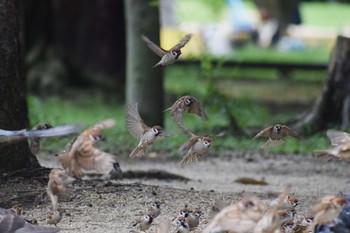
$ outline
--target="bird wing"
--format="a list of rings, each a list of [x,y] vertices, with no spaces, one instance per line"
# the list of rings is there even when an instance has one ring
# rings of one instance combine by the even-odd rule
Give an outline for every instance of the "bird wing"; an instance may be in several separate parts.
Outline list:
[[[188,113],[192,113],[196,114],[205,120],[209,119],[208,118],[207,114],[206,113],[197,100],[196,102],[192,103],[188,110]]]
[[[174,122],[178,123],[181,122],[183,113],[184,111],[183,107],[181,107],[183,104],[182,105],[183,97],[182,97],[180,98],[174,103],[170,109],[172,118],[173,118]]]
[[[186,34],[175,46],[170,49],[173,50],[178,50],[185,46],[189,41],[190,40],[192,35],[190,34]]]
[[[141,139],[142,136],[145,132],[146,131],[150,129],[150,127],[146,125],[139,115],[138,107],[137,103],[133,104],[129,104],[127,107],[127,114],[125,119],[126,121],[126,126],[131,135],[138,139]]]
[[[179,126],[182,130],[190,139],[193,138],[198,138],[198,135],[197,135],[193,132],[187,128],[182,125],[179,125]]]
[[[282,125],[281,134],[283,137],[288,136],[290,136],[298,139],[301,140],[301,137],[298,135],[299,134],[287,126],[286,125]]]
[[[334,130],[327,130],[327,136],[330,140],[332,145],[334,146],[338,146],[338,145],[346,143],[350,141],[350,135],[348,133],[340,131]]]
[[[156,54],[161,57],[163,57],[166,53],[167,51],[163,49],[162,48],[155,44],[145,36],[143,35],[141,35],[142,40],[145,42],[146,42],[147,46]]]
[[[269,137],[271,133],[272,129],[273,131],[273,126],[270,126],[266,128],[261,131],[255,136],[254,136],[253,140],[259,137]]]

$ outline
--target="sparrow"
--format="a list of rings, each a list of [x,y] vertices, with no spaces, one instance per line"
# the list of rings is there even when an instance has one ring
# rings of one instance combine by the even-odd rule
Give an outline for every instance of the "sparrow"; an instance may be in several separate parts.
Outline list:
[[[53,210],[56,211],[58,210],[58,200],[59,196],[60,196],[66,192],[67,186],[68,184],[72,183],[75,179],[67,174],[65,170],[58,168],[54,168],[50,171],[49,175],[49,179],[47,187],[47,193],[50,199],[53,206]]]
[[[142,40],[146,43],[149,48],[156,54],[161,57],[161,60],[156,64],[152,67],[154,68],[161,65],[164,66],[174,63],[178,58],[181,54],[181,48],[185,46],[189,41],[191,37],[191,34],[187,34],[174,46],[169,50],[166,50],[162,48],[155,44],[145,36],[141,35]]]
[[[328,130],[327,133],[327,137],[330,139],[331,143],[334,147],[330,149],[326,150],[317,150],[313,151],[314,156],[319,160],[322,162],[326,162],[332,158],[338,158],[342,160],[350,160],[350,136],[348,133],[334,130]]]
[[[212,145],[213,141],[212,137],[208,135],[200,136],[197,135],[193,133],[193,132],[181,125],[179,125],[180,127],[183,131],[189,138],[189,139],[182,147],[185,152],[182,159],[179,163],[180,166],[185,166],[183,165],[198,161],[198,158],[202,157],[208,150],[211,145]]]
[[[190,229],[191,230],[196,229],[194,228],[198,227],[199,223],[199,218],[201,217],[202,213],[199,209],[195,208],[197,209],[194,210],[189,213],[188,217],[185,218],[186,221]]]
[[[178,225],[179,222],[177,221],[179,220],[187,218],[189,216],[190,210],[188,209],[188,205],[186,204],[185,203],[184,207],[182,207],[179,211],[178,215],[174,218],[172,219],[172,223],[174,226]]]
[[[190,228],[188,224],[185,219],[179,219],[177,220],[176,221],[176,228],[174,233],[188,233],[190,232]]]
[[[36,153],[39,149],[38,145],[36,145],[35,140],[39,144],[38,138],[45,137],[50,137],[67,135],[78,131],[82,128],[82,124],[73,124],[61,125],[53,127],[49,124],[45,123],[41,123],[35,126],[34,126],[32,130],[25,129],[13,131],[4,130],[0,129],[0,147],[26,140],[27,139],[31,139],[31,149]]]
[[[149,213],[144,214],[140,219],[139,219],[135,221],[134,220],[133,227],[137,227],[139,229],[137,230],[143,231],[147,231],[150,227],[153,221],[153,216]]]
[[[263,202],[254,196],[243,198],[243,199],[222,209],[205,228],[202,233],[223,232],[253,232],[257,224],[263,216],[267,210],[268,206]]]
[[[203,119],[208,121],[208,117],[206,113],[196,98],[192,96],[186,95],[188,96],[183,96],[178,99],[171,107],[163,111],[167,111],[170,110],[171,112],[172,119],[173,119],[175,123],[180,124],[182,123],[182,117],[184,112],[187,111],[188,113],[192,113],[197,115]]]
[[[316,225],[321,224],[325,224],[330,222],[337,218],[342,209],[342,205],[346,202],[346,199],[342,197],[338,197],[333,195],[327,195],[323,197],[322,197],[320,201],[314,205],[314,206],[311,211],[314,215],[314,218],[312,222],[308,227],[307,230],[312,230]]]
[[[46,219],[46,223],[48,224],[57,226],[57,224],[61,221],[62,217],[62,212],[58,210],[53,211],[55,212],[49,212],[47,215]]]
[[[153,220],[154,219],[159,216],[160,212],[161,212],[161,208],[160,207],[161,203],[157,201],[155,201],[155,203],[154,201],[148,209],[147,212],[151,214],[153,216]]]
[[[0,232],[3,233],[13,233],[17,232],[34,233],[40,232],[43,233],[55,233],[59,231],[59,229],[58,228],[46,227],[33,224],[32,224],[28,222],[20,216],[5,209],[0,208]]]
[[[110,173],[114,168],[114,164],[118,163],[116,156],[100,150],[94,147],[94,144],[104,138],[99,132],[103,129],[110,128],[116,124],[116,121],[112,119],[108,119],[96,124],[82,132],[79,136],[74,138],[68,143],[63,151],[57,155],[62,165],[62,166],[69,176],[76,177],[81,177],[89,173],[106,175]]]
[[[288,136],[290,136],[298,139],[301,140],[301,138],[297,133],[287,126],[285,125],[275,124],[277,125],[267,127],[257,134],[253,139],[254,140],[259,137],[268,137],[268,139],[260,148],[264,149],[276,146],[282,144],[283,142],[282,138]]]
[[[152,127],[147,126],[141,118],[138,111],[138,104],[129,104],[127,107],[127,114],[125,118],[127,128],[130,134],[139,140],[139,143],[135,149],[131,152],[130,157],[137,157],[148,156],[147,147],[152,144],[162,135],[163,131],[162,127],[157,125]]]

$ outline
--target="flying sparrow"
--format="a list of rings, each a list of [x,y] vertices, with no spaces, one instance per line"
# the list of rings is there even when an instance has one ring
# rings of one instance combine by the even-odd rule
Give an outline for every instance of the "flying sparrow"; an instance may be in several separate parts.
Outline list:
[[[225,232],[253,232],[253,231],[257,224],[263,216],[266,211],[268,207],[267,205],[256,197],[255,196],[244,198],[238,202],[230,205],[222,209],[205,228],[202,233]]]
[[[181,54],[181,48],[185,46],[191,38],[191,34],[187,34],[174,46],[169,50],[166,50],[162,48],[155,44],[145,36],[141,35],[142,38],[145,43],[146,41],[147,46],[156,54],[161,57],[161,59],[158,63],[153,66],[153,68],[161,65],[164,66],[174,63],[178,58]]]
[[[183,96],[178,99],[171,107],[163,111],[167,111],[169,110],[171,111],[171,115],[174,121],[178,124],[182,122],[182,117],[184,112],[186,111],[189,113],[197,114],[199,116],[203,119],[206,120],[208,119],[208,116],[195,97],[186,95],[188,96]]]
[[[125,119],[126,121],[126,126],[131,135],[138,139],[139,139],[139,143],[135,149],[131,152],[130,157],[137,157],[148,156],[148,154],[147,147],[150,145],[159,138],[160,135],[162,135],[163,130],[161,126],[156,126],[158,125],[151,127],[147,126],[141,118],[138,111],[138,107],[137,104],[129,104],[127,107],[127,114]]]
[[[153,221],[153,216],[149,213],[145,213],[147,214],[144,214],[141,218],[136,220],[135,222],[134,220],[133,227],[137,227],[139,229],[137,230],[143,231],[147,231],[150,227]]]
[[[47,193],[50,198],[53,208],[54,211],[58,210],[58,200],[59,196],[60,196],[66,192],[67,185],[74,181],[74,178],[69,176],[68,175],[65,171],[65,170],[59,168],[55,168],[50,171],[49,175],[49,179],[47,187]]]
[[[103,129],[110,128],[116,124],[115,120],[111,119],[108,119],[96,124],[82,132],[78,137],[72,139],[66,146],[64,151],[58,154],[58,156],[63,167],[69,176],[78,177],[82,177],[83,175],[91,173],[105,175],[110,173],[114,168],[114,164],[116,164],[117,160],[116,156],[100,150],[94,147],[95,143],[103,138],[100,132]]]
[[[7,233],[17,232],[34,233],[39,233],[37,232],[46,233],[55,233],[59,231],[59,228],[45,227],[29,223],[20,216],[16,214],[1,208],[0,209],[0,232]]]
[[[290,136],[298,139],[301,140],[301,138],[297,133],[287,126],[285,125],[275,124],[277,125],[267,127],[257,134],[253,139],[253,140],[259,137],[268,137],[268,140],[260,147],[263,149],[276,146],[282,144],[283,142],[282,138],[288,136]]]
[[[49,212],[47,215],[46,219],[46,223],[48,224],[57,226],[57,224],[61,221],[62,217],[62,212],[58,210],[53,211],[55,212]]]
[[[328,130],[327,132],[327,136],[330,140],[332,145],[336,147],[326,150],[317,150],[313,151],[314,156],[319,160],[323,162],[325,162],[331,159],[332,158],[338,158],[342,160],[350,160],[350,136],[348,133],[334,130]]]
[[[32,139],[31,145],[31,149],[35,152],[39,150],[39,146],[34,144],[36,140],[39,144],[38,138],[44,137],[48,137],[61,136],[73,133],[81,129],[83,125],[79,124],[73,124],[61,125],[53,127],[49,124],[43,123],[37,124],[39,125],[34,126],[32,130],[25,129],[13,131],[4,130],[0,129],[0,147],[28,139]]]
[[[178,163],[182,166],[189,163],[196,162],[203,156],[205,152],[207,152],[209,148],[213,142],[213,139],[209,135],[199,136],[193,133],[193,132],[181,125],[179,125],[182,129],[185,134],[189,137],[189,139],[183,146],[183,150],[187,152],[184,154],[182,160]]]

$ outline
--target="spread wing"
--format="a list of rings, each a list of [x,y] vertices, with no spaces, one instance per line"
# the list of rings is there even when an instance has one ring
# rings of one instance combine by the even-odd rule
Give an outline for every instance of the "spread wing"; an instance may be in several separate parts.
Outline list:
[[[189,139],[186,143],[182,145],[180,150],[183,151],[188,151],[196,142],[198,140],[199,136],[194,133],[193,132],[182,125],[179,125],[179,126],[183,131],[189,138]]]
[[[266,128],[261,131],[255,136],[254,136],[253,140],[259,137],[269,137],[271,133],[272,129],[273,131],[273,126],[270,126]]]
[[[286,136],[290,136],[298,139],[301,140],[301,137],[298,135],[299,134],[287,126],[286,125],[282,125],[281,134],[281,135],[285,137]]]
[[[165,55],[167,51],[163,49],[162,48],[155,44],[145,36],[143,35],[141,35],[142,40],[145,42],[146,42],[147,46],[156,54],[161,57],[163,57]]]
[[[334,130],[328,130],[327,132],[327,136],[330,140],[332,145],[334,146],[338,146],[338,145],[346,143],[350,141],[350,135],[348,133],[340,131]]]
[[[126,126],[131,135],[138,139],[140,139],[144,133],[146,131],[150,129],[150,127],[146,125],[142,119],[141,118],[138,111],[138,107],[137,103],[133,104],[129,104],[127,107],[127,114],[125,119],[126,121]]]
[[[170,49],[173,50],[179,50],[187,44],[191,38],[192,35],[190,34],[185,35],[173,48]]]

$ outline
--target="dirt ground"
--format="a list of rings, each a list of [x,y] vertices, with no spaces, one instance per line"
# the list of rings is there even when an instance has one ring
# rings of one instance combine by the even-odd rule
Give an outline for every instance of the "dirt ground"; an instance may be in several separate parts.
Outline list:
[[[326,194],[338,194],[350,192],[350,174],[349,163],[343,161],[333,160],[327,163],[321,163],[317,161],[310,155],[289,155],[271,154],[263,151],[241,152],[234,152],[226,151],[217,156],[207,156],[201,161],[183,168],[179,167],[176,160],[146,159],[122,160],[120,165],[123,171],[142,171],[149,172],[161,170],[180,175],[190,180],[171,179],[163,176],[159,179],[149,178],[125,178],[115,182],[99,181],[75,181],[69,189],[70,193],[62,201],[60,207],[64,210],[63,219],[58,225],[62,233],[80,232],[97,233],[119,233],[128,232],[131,228],[131,224],[138,214],[146,209],[152,201],[157,200],[162,202],[162,209],[160,217],[156,218],[155,224],[162,218],[172,218],[176,216],[180,208],[186,203],[191,208],[200,208],[203,213],[201,220],[206,219],[213,203],[218,197],[229,202],[238,200],[247,192],[254,193],[262,198],[266,198],[268,192],[277,192],[282,190],[287,183],[292,184],[292,193],[300,200],[300,204],[297,208],[297,213],[301,215],[305,214],[314,201]],[[44,219],[47,212],[52,208],[46,193],[47,176],[48,170],[41,170],[32,173],[28,172],[20,173],[15,176],[3,175],[0,179],[0,207],[7,208],[16,203],[21,203],[24,207],[24,216],[35,217],[41,225],[46,225]],[[236,184],[234,180],[241,177],[248,177],[258,179],[264,177],[268,185],[263,186]]]

